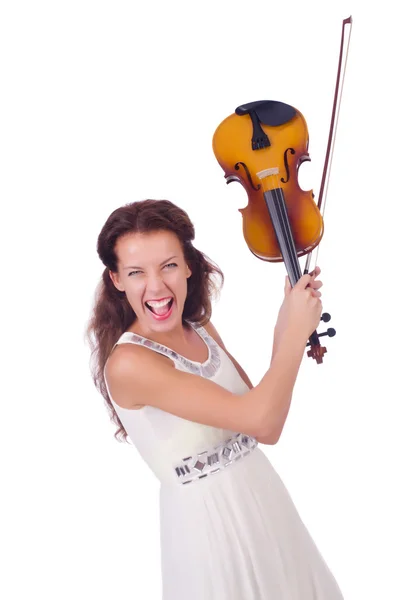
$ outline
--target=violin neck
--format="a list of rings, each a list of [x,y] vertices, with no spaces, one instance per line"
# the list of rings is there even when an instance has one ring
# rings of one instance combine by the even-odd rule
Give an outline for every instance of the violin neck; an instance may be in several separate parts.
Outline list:
[[[284,194],[282,188],[274,188],[264,192],[264,198],[266,202],[282,256],[285,264],[292,288],[301,277],[302,273],[290,225]],[[319,345],[319,340],[318,335],[315,330],[308,340],[313,345]]]
[[[282,188],[275,188],[264,192],[264,196],[269,212],[278,243],[287,271],[291,283],[291,287],[295,285],[302,275],[301,269],[291,229],[286,205],[284,195]]]

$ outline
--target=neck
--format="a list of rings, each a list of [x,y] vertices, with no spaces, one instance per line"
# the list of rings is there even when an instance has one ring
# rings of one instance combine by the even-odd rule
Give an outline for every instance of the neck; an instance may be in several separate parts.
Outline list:
[[[182,322],[178,323],[172,330],[164,332],[159,332],[143,326],[137,320],[128,330],[141,336],[149,339],[163,345],[170,347],[188,345],[191,331],[191,326],[187,324],[183,324]]]

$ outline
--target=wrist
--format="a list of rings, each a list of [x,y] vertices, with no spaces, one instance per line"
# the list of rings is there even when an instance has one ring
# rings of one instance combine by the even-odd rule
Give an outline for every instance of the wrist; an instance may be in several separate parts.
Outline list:
[[[303,351],[306,346],[307,341],[308,337],[302,330],[299,326],[292,326],[292,325],[280,332],[275,331],[274,336],[274,341],[273,352],[274,356],[280,349],[287,349],[298,352]]]

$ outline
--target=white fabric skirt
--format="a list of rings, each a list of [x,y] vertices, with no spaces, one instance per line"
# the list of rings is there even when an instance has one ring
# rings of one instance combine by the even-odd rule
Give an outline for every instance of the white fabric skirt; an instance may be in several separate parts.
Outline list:
[[[162,564],[163,600],[343,600],[341,590],[304,524],[283,482],[262,450],[258,447],[247,456],[218,473],[185,485],[162,485],[160,489],[161,556]]]

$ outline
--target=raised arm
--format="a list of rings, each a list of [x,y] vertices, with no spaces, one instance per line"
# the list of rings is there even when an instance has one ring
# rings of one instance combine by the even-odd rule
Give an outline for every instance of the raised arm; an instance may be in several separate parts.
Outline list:
[[[210,320],[204,327],[211,336],[221,347],[229,357],[233,363],[240,375],[243,380],[251,390],[254,387],[247,374],[242,367],[231,353],[227,350],[223,341],[220,335],[214,325]],[[257,435],[256,438],[258,442],[269,445],[273,445],[278,441],[282,431],[282,427],[279,431],[274,431],[272,436],[263,436]]]

